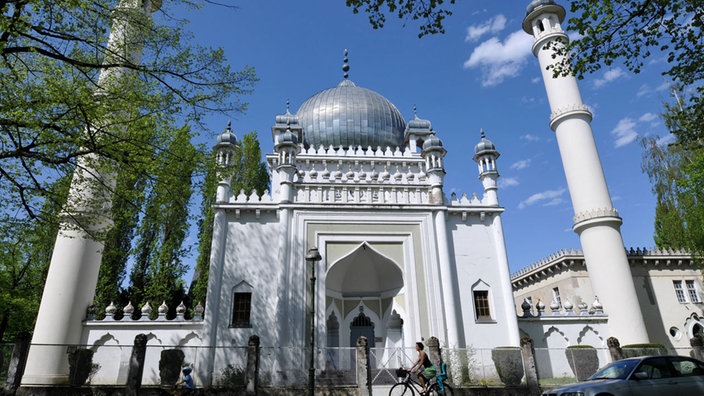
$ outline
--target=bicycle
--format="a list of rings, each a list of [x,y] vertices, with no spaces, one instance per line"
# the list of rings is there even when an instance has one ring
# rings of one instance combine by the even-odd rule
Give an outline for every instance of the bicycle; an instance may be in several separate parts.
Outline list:
[[[397,377],[404,379],[392,386],[389,392],[389,396],[412,396],[416,395],[425,396],[423,395],[434,396],[441,395],[450,396],[454,395],[453,390],[449,384],[445,380],[447,377],[445,369],[445,364],[443,364],[443,370],[435,378],[431,379],[426,392],[425,393],[421,392],[422,387],[412,376],[410,372],[402,368],[396,370]],[[439,377],[441,380],[442,388],[437,381]]]

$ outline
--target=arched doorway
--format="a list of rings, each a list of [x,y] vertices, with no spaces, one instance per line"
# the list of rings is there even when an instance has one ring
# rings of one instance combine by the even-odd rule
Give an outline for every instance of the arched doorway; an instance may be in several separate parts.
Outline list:
[[[337,329],[328,328],[327,331],[338,330],[340,347],[355,347],[358,336],[366,336],[370,348],[378,345],[383,346],[388,335],[388,323],[391,317],[394,298],[402,292],[404,284],[401,266],[375,249],[365,241],[352,249],[350,253],[331,265],[326,274],[325,283],[327,306],[328,313],[332,310],[340,313]]]

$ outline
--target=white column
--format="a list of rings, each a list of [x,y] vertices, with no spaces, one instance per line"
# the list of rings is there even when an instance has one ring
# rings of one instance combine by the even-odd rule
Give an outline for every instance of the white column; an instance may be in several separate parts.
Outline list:
[[[492,236],[494,240],[498,275],[500,280],[496,296],[498,304],[494,305],[498,308],[500,306],[502,318],[496,318],[506,325],[506,330],[508,334],[507,345],[520,346],[520,341],[518,325],[513,296],[513,292],[510,277],[509,266],[505,244],[505,238],[503,232],[502,223],[500,215],[498,213],[494,215],[492,226]]]
[[[457,312],[455,295],[459,293],[455,288],[457,284],[456,280],[457,278],[452,269],[449,252],[447,232],[446,228],[447,226],[445,211],[439,209],[435,214],[436,243],[438,248],[438,254],[443,303],[446,326],[446,334],[448,347],[453,348],[460,347],[459,342]]]
[[[23,386],[63,384],[68,383],[68,370],[67,347],[81,343],[82,325],[88,307],[93,302],[102,255],[103,245],[99,238],[111,225],[109,217],[115,180],[113,173],[101,173],[95,165],[101,159],[94,155],[86,155],[78,159],[68,196],[64,217],[56,240],[33,335],[32,342],[22,382]],[[115,19],[108,43],[108,53],[122,60],[138,64],[141,56],[141,48],[132,44],[139,42],[137,35],[141,32],[125,19]],[[122,0],[118,7],[127,10],[133,9],[143,11],[146,17],[160,5],[160,1],[148,1]],[[109,84],[119,84],[120,77],[128,71],[121,68],[104,69],[99,76],[98,90]]]
[[[228,323],[228,319],[223,320],[221,314],[227,315],[230,310],[221,308],[222,290],[222,283],[225,263],[224,259],[227,246],[227,231],[228,223],[226,210],[216,208],[214,215],[214,223],[212,240],[211,245],[210,263],[208,275],[208,289],[204,314],[204,319],[203,328],[208,330],[204,334],[203,345],[210,346],[206,350],[207,357],[203,363],[205,370],[200,374],[204,376],[206,385],[212,385],[213,378],[214,362],[217,350],[218,324]]]
[[[524,20],[524,30],[535,37],[533,52],[539,61],[552,114],[550,126],[555,131],[574,211],[574,230],[579,236],[593,289],[604,306],[604,310],[609,316],[608,326],[612,336],[616,337],[624,344],[648,342],[648,337],[620,232],[621,219],[612,204],[591,128],[591,114],[582,101],[575,76],[553,76],[553,70],[546,70],[549,65],[563,61],[564,57],[557,55],[554,46],[569,42],[568,38],[558,24],[548,25],[550,21],[564,18],[564,9],[556,4],[537,6]],[[553,18],[542,18],[542,31],[535,22],[549,13]],[[548,49],[548,42],[554,47]]]

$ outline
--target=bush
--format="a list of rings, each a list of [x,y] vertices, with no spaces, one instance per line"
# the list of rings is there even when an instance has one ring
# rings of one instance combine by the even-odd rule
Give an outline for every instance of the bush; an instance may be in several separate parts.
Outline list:
[[[220,376],[217,381],[217,386],[220,388],[229,389],[233,389],[240,388],[245,385],[245,375],[244,370],[240,367],[236,367],[230,364],[222,371]]]
[[[94,351],[88,349],[84,349],[77,349],[69,353],[68,357],[69,363],[69,382],[70,386],[77,387],[83,386],[89,378],[98,370],[100,366],[92,363]]]
[[[524,375],[523,364],[521,350],[519,347],[499,347],[492,349],[492,359],[500,379],[506,386],[519,386]]]
[[[565,352],[567,359],[571,369],[579,382],[587,379],[597,371],[599,367],[598,355],[596,350],[594,347],[587,345],[575,345],[573,346],[568,346]]]
[[[622,346],[622,357],[626,358],[642,356],[651,355],[664,355],[668,354],[667,349],[664,345],[656,343],[646,343],[644,344],[634,344],[626,345]]]

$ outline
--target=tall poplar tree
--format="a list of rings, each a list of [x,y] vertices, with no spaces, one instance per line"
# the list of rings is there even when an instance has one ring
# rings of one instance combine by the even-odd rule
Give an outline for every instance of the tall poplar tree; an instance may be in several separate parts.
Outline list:
[[[182,260],[189,251],[183,247],[188,228],[189,203],[191,198],[194,172],[197,164],[199,153],[191,142],[191,135],[188,128],[184,127],[174,132],[174,137],[164,149],[157,154],[159,158],[156,162],[159,166],[153,172],[154,176],[145,203],[145,210],[137,231],[135,257],[135,261],[130,277],[129,297],[134,304],[142,305],[148,302],[155,309],[164,301],[168,303],[172,316],[177,305],[184,296],[184,285],[181,278],[187,269]]]

